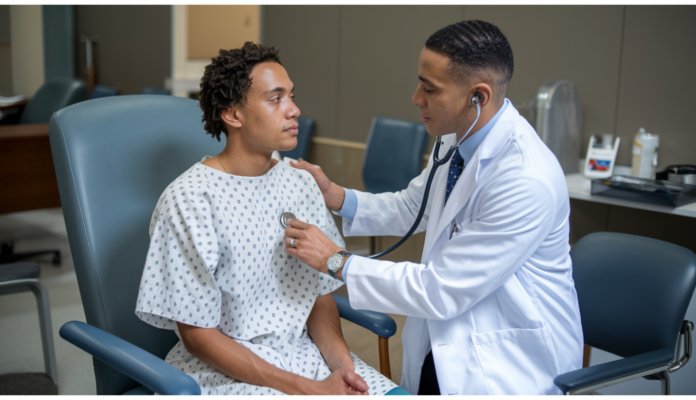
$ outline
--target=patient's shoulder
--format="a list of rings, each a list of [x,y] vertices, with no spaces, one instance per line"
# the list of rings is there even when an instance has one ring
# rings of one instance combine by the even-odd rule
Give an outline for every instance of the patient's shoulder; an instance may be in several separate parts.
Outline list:
[[[290,177],[290,179],[294,180],[297,185],[307,188],[311,190],[319,190],[315,180],[311,174],[307,171],[293,167],[288,163],[283,161],[278,162],[283,169],[284,174]]]
[[[179,210],[180,207],[194,204],[211,203],[214,196],[207,174],[207,168],[200,163],[196,163],[191,167],[176,178],[167,186],[160,196],[153,214],[153,220],[158,216],[166,215]]]

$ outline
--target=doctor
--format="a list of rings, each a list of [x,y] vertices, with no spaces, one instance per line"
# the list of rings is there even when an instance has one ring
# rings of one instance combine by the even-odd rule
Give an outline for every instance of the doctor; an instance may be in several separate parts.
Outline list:
[[[430,135],[442,136],[441,156],[462,137],[477,117],[472,98],[478,95],[482,115],[451,160],[436,172],[425,215],[417,231],[427,231],[421,263],[380,261],[347,254],[314,226],[295,220],[286,231],[287,252],[320,271],[334,274],[346,282],[352,308],[408,315],[402,336],[404,352],[401,386],[413,394],[561,394],[552,382],[555,376],[581,367],[583,337],[569,251],[569,200],[565,178],[557,159],[504,95],[513,71],[513,55],[508,41],[496,26],[482,21],[465,21],[440,29],[428,39],[418,61],[419,84],[412,98]],[[426,169],[401,192],[372,194],[342,188],[329,181],[320,169],[300,160],[295,166],[313,173],[329,208],[342,216],[345,236],[390,235],[401,236],[409,229],[418,212],[433,156]]]

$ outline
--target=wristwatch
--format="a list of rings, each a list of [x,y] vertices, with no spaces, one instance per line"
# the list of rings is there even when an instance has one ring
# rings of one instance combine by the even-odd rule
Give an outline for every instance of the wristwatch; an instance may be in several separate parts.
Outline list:
[[[352,254],[344,250],[342,250],[335,254],[329,257],[327,264],[328,274],[332,277],[338,279],[335,274],[337,271],[343,267],[344,260],[352,255]]]

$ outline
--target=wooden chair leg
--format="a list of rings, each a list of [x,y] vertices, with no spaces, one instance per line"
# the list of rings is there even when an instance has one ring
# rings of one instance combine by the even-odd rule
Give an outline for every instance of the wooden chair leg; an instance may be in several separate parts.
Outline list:
[[[380,373],[388,378],[391,379],[390,363],[388,343],[389,338],[378,336],[379,353],[380,365]]]
[[[586,345],[584,345],[583,354],[583,363],[582,367],[585,368],[589,367],[591,351],[592,348],[590,346]]]

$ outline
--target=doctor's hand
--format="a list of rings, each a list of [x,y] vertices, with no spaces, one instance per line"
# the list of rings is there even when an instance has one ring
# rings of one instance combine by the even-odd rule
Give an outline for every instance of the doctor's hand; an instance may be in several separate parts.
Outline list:
[[[298,220],[292,220],[288,228],[285,229],[285,242],[287,254],[297,258],[310,266],[320,272],[327,273],[327,262],[329,257],[343,249],[330,240],[317,226]]]
[[[325,200],[326,206],[333,211],[337,211],[341,209],[345,196],[345,192],[344,188],[330,181],[321,168],[309,163],[301,158],[297,162],[293,161],[290,161],[290,165],[296,168],[305,170],[311,174],[315,180]]]

